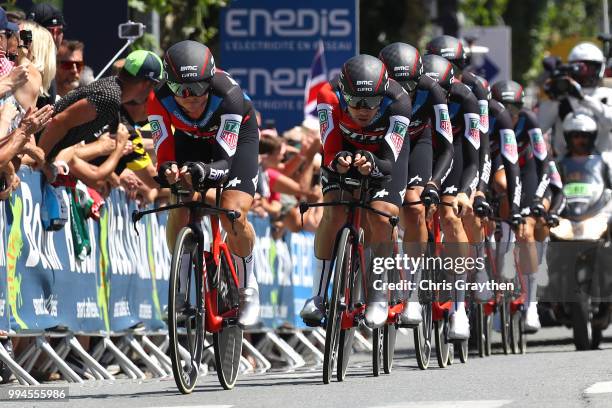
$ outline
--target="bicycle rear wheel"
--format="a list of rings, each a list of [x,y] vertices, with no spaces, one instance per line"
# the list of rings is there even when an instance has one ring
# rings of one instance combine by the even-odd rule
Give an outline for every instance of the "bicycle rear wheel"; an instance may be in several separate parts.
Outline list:
[[[204,317],[203,302],[204,290],[201,271],[202,259],[202,252],[196,235],[190,227],[184,227],[179,233],[175,246],[171,263],[169,286],[168,317],[169,341],[169,347],[174,379],[180,392],[187,395],[192,392],[195,386],[199,375],[204,339]]]
[[[523,330],[523,320],[521,311],[517,310],[516,312],[512,313],[510,321],[510,330],[511,346],[512,354],[525,354],[525,342]]]
[[[492,350],[492,343],[493,321],[493,314],[484,314],[483,323],[484,332],[485,340],[484,344],[485,346],[485,356],[491,356]]]
[[[385,374],[390,374],[392,370],[395,347],[397,334],[397,329],[395,324],[388,324],[384,326],[383,341],[383,370]]]
[[[478,303],[476,307],[476,314],[475,318],[476,324],[476,335],[478,354],[481,358],[486,356],[486,345],[485,324],[485,320],[484,307],[482,303]]]
[[[228,390],[234,387],[238,374],[242,349],[243,331],[234,321],[228,325],[222,328],[219,332],[213,333],[213,343],[215,358],[215,365],[218,378],[220,383],[224,389]],[[237,310],[239,306],[239,296],[238,289],[232,275],[229,264],[232,260],[226,258],[224,253],[221,251],[220,262],[216,275],[219,282],[210,282],[217,286],[217,298],[212,300],[217,303],[217,314],[222,315],[233,310]]]
[[[338,355],[338,348],[341,329],[341,318],[345,305],[341,304],[346,284],[346,274],[345,272],[350,265],[350,230],[346,227],[342,232],[337,246],[331,294],[328,304],[326,320],[326,335],[324,352],[323,373],[323,382],[329,385],[333,372],[334,364]]]
[[[434,325],[434,334],[436,342],[436,351],[438,364],[440,368],[444,368],[448,365],[450,357],[450,344],[447,340],[446,331],[447,333],[447,326],[448,322],[446,317],[444,319],[436,321]]]
[[[502,346],[503,351],[506,355],[510,353],[511,349],[510,328],[510,321],[511,317],[510,312],[510,300],[505,296],[503,296],[500,311],[501,328]]]

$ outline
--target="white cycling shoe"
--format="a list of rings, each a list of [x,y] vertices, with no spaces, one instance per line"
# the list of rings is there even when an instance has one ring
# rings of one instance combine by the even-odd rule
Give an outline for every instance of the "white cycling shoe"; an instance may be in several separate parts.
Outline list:
[[[258,321],[260,308],[259,295],[257,288],[246,287],[248,288],[239,288],[239,311],[240,309],[238,324],[243,327],[254,326]]]
[[[387,302],[373,301],[366,304],[365,319],[365,325],[371,329],[380,328],[386,323],[388,315],[388,311]]]
[[[537,303],[531,302],[527,310],[524,327],[524,331],[527,333],[535,333],[541,328],[541,324],[539,318],[537,307]]]
[[[323,297],[319,296],[313,296],[307,300],[305,304],[300,313],[300,316],[306,325],[311,326],[316,326],[320,325],[325,315],[325,310],[323,301]]]
[[[460,309],[453,313],[450,317],[450,322],[449,339],[464,340],[468,339],[470,335],[470,331],[469,320],[466,314],[465,309]]]
[[[422,308],[421,304],[417,301],[408,301],[399,317],[399,323],[405,325],[411,325],[418,326],[422,321]]]

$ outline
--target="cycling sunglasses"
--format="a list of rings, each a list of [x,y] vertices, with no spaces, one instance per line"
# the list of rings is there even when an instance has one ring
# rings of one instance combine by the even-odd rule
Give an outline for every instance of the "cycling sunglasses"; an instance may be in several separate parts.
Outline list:
[[[59,65],[61,69],[66,70],[72,70],[75,65],[77,70],[79,72],[83,71],[84,66],[84,62],[82,61],[78,61],[62,60],[64,61],[59,61]]]
[[[204,81],[199,82],[183,83],[178,83],[167,81],[166,83],[171,91],[177,96],[182,97],[186,97],[195,96],[197,97],[205,95],[207,93],[211,83]]]
[[[382,102],[383,96],[364,97],[348,95],[343,93],[343,97],[346,102],[351,108],[355,108],[357,109],[361,108],[372,109],[378,108]]]

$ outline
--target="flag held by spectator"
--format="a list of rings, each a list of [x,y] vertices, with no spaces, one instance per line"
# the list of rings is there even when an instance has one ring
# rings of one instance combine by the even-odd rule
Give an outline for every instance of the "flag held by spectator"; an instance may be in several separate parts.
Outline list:
[[[322,40],[319,40],[318,46],[310,70],[310,74],[306,83],[304,106],[304,119],[311,117],[317,119],[316,107],[317,103],[317,95],[319,91],[327,81],[327,71],[324,54],[324,45]]]

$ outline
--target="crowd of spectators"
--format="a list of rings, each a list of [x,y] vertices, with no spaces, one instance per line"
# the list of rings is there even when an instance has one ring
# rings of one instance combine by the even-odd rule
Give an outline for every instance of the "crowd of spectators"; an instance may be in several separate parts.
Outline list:
[[[116,61],[109,76],[93,82],[93,72],[86,65],[86,45],[77,39],[64,38],[63,30],[65,23],[63,14],[51,4],[36,4],[27,14],[0,10],[0,199],[5,200],[20,186],[19,167],[25,165],[41,171],[52,184],[74,187],[82,193],[79,198],[96,203],[88,216],[95,216],[111,189],[122,187],[131,198],[145,205],[166,200],[170,195],[155,183],[155,154],[147,122],[147,98],[142,96],[152,92],[156,84],[149,81],[138,81],[126,74],[125,59]],[[316,229],[322,211],[309,211],[302,221],[298,206],[300,200],[316,201],[321,199],[319,180],[321,158],[317,119],[312,118],[281,134],[277,132],[271,119],[262,122],[258,114],[260,129],[260,176],[252,212],[258,216],[269,216],[277,233]],[[76,140],[70,130],[76,126],[64,117],[67,110],[80,106],[77,94],[86,87],[106,84],[111,75],[119,80],[121,91],[118,125],[109,120],[103,131],[85,135],[81,133]],[[78,111],[84,117],[91,112],[99,122],[109,101],[96,101],[88,95],[87,100],[96,107],[90,112]]]

